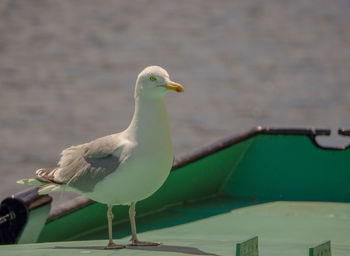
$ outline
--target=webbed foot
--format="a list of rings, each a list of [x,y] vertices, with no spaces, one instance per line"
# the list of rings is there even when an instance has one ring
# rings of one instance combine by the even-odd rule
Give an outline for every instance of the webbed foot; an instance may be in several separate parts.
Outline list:
[[[122,249],[126,247],[127,246],[122,245],[118,245],[113,242],[109,242],[108,245],[103,249]]]
[[[136,240],[135,241],[131,241],[133,242],[127,246],[158,246],[162,244],[158,242],[144,242]]]

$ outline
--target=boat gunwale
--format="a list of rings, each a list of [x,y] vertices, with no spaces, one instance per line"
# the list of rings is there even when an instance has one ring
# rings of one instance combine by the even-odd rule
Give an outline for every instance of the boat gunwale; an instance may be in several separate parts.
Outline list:
[[[320,145],[316,140],[316,136],[328,136],[332,133],[330,129],[299,128],[270,128],[258,126],[249,131],[239,135],[234,135],[220,140],[210,145],[204,147],[185,156],[180,157],[175,160],[172,170],[173,171],[184,166],[216,152],[256,136],[259,135],[264,135],[303,136],[307,136],[316,147],[325,150],[337,150],[335,151],[350,149],[350,145],[343,147],[333,147]],[[350,130],[344,129],[339,129],[337,134],[344,136],[350,136]]]

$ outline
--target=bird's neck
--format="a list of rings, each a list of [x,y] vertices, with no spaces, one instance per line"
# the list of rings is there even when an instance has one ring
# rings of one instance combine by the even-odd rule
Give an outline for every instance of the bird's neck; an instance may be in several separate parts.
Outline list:
[[[163,98],[156,99],[152,98],[147,98],[135,97],[135,111],[131,122],[128,128],[129,134],[131,134],[133,138],[132,139],[137,141],[137,143],[171,143],[170,131],[169,124],[168,116],[167,112]]]

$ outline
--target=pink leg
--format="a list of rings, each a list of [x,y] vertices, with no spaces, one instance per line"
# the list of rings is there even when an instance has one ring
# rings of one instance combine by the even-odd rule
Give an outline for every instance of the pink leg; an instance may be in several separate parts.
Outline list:
[[[107,215],[108,223],[109,241],[108,245],[103,249],[121,249],[126,247],[123,245],[118,245],[113,242],[112,235],[112,221],[114,217],[113,213],[112,212],[112,205],[108,205]]]
[[[134,202],[132,203],[131,204],[129,210],[129,216],[131,225],[132,237],[131,239],[132,243],[128,245],[135,246],[158,246],[162,243],[154,242],[143,242],[139,241],[137,237],[136,226],[135,217],[136,213],[135,208],[136,203]]]

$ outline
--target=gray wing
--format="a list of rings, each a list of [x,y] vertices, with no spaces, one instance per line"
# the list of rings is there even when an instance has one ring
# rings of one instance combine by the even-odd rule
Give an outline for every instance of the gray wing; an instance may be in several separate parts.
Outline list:
[[[123,146],[122,140],[119,138],[118,133],[100,138],[89,143],[70,147],[62,151],[60,160],[57,168],[52,169],[41,169],[36,172],[39,179],[46,180],[60,184],[66,184],[83,192],[90,192],[98,182],[116,170],[121,162],[120,154],[122,150]]]
[[[113,172],[117,169],[120,163],[120,156],[109,155],[101,158],[85,158],[86,164],[84,164],[85,168],[81,171],[72,177],[72,178],[68,183],[69,186],[80,190],[84,192],[91,192],[97,183]]]

